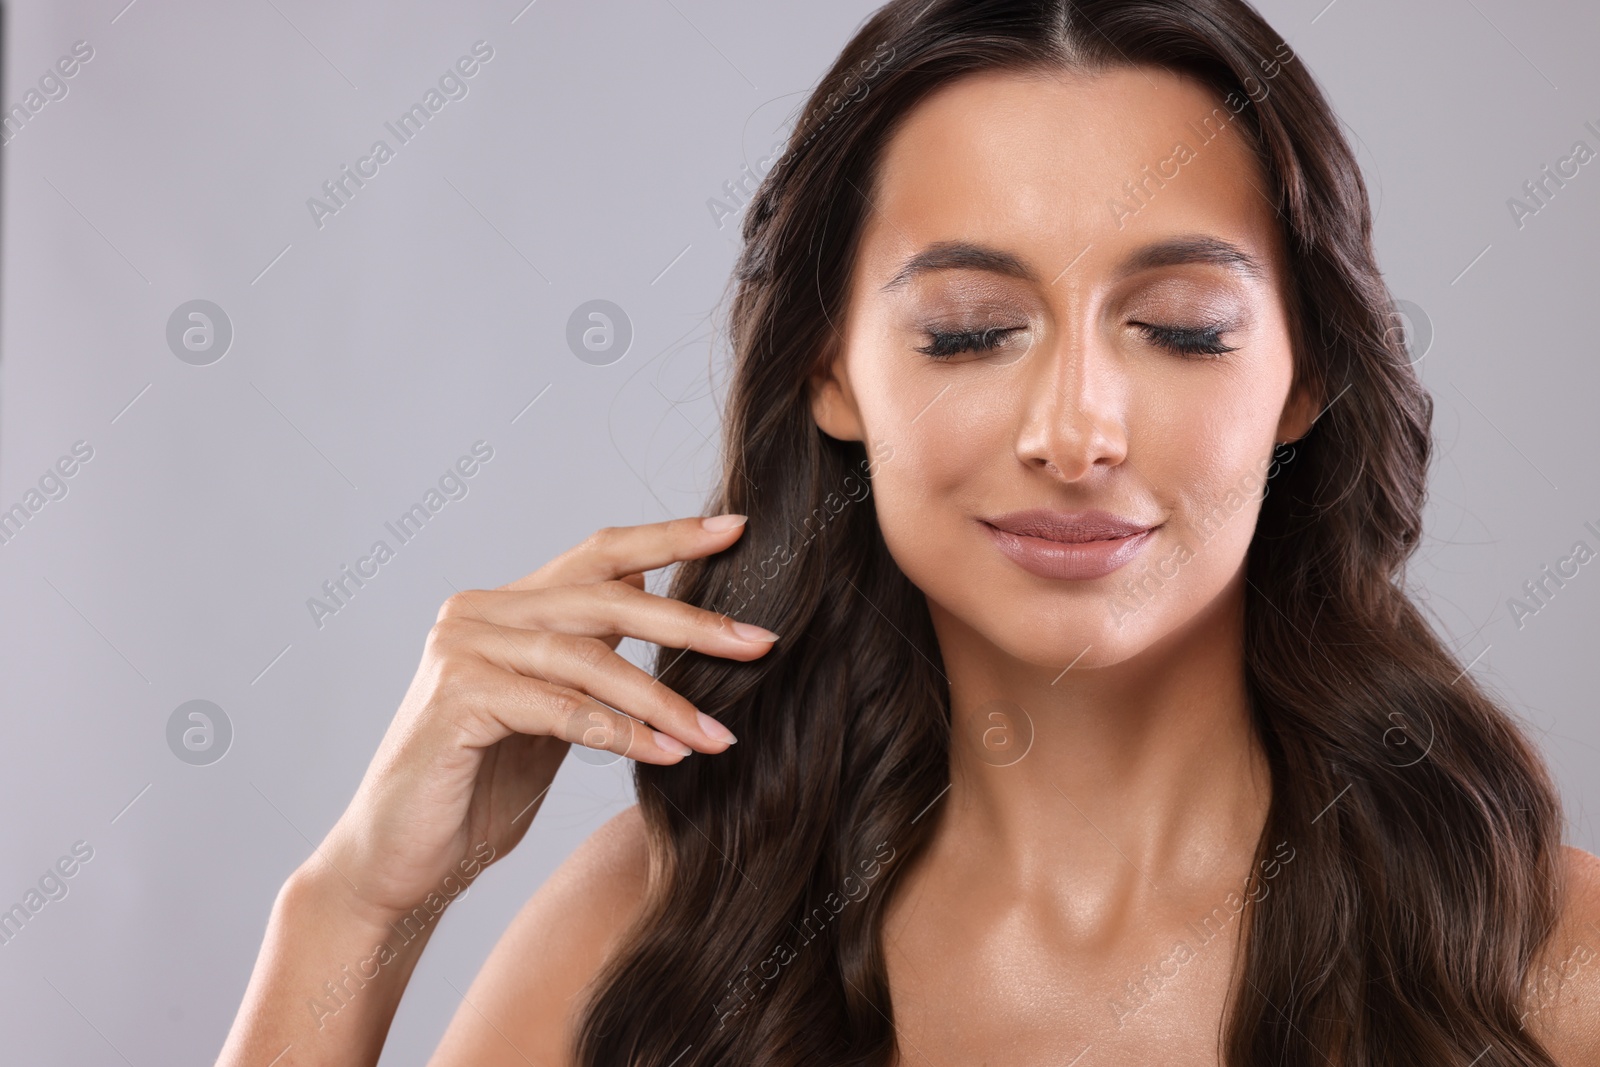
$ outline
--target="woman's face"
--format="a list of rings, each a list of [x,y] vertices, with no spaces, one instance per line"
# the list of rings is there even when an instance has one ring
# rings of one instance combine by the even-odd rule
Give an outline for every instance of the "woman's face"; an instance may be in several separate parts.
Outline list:
[[[1095,75],[981,73],[948,84],[914,109],[886,147],[864,227],[836,357],[812,393],[818,426],[835,438],[864,441],[875,460],[873,483],[878,520],[893,558],[927,597],[943,636],[963,625],[1020,660],[1046,667],[1108,666],[1180,630],[1237,588],[1276,443],[1300,437],[1316,412],[1311,398],[1291,388],[1293,372],[1280,223],[1234,110],[1197,82],[1162,70],[1138,67]]]

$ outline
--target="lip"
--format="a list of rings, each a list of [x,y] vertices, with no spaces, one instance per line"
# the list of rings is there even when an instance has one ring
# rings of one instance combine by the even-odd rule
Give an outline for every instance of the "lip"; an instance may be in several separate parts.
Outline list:
[[[979,520],[1000,552],[1023,569],[1040,577],[1065,580],[1086,580],[1108,576],[1135,557],[1159,527],[1098,510],[1060,511],[1049,509],[1030,509]]]

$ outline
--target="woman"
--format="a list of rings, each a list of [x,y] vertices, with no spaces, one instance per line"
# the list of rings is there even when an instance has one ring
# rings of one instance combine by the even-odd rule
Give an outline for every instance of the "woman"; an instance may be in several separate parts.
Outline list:
[[[442,902],[523,835],[570,742],[632,757],[639,803],[606,824],[535,894],[482,968],[433,1064],[1127,1064],[1600,1064],[1600,877],[1594,857],[1562,845],[1559,803],[1537,753],[1428,626],[1402,588],[1402,567],[1420,533],[1432,407],[1405,355],[1371,246],[1368,198],[1336,119],[1299,59],[1242,0],[894,0],[865,23],[827,75],[748,209],[731,322],[736,361],[715,517],[603,530],[519,582],[449,598],[406,698],[348,811],[282,891],[223,1063],[372,1063]],[[654,677],[614,654],[624,634],[662,646]],[[670,598],[644,592],[644,573],[677,562]]]

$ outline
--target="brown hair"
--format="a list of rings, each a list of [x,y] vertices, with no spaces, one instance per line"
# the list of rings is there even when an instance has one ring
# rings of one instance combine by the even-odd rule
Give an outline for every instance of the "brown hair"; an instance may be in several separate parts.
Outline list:
[[[1289,842],[1295,860],[1243,914],[1244,941],[1220,1044],[1228,1065],[1477,1063],[1555,1066],[1519,1019],[1522,984],[1559,911],[1560,806],[1546,770],[1525,737],[1436,636],[1404,590],[1403,567],[1419,537],[1433,407],[1392,327],[1395,308],[1375,262],[1367,191],[1337,119],[1307,70],[1243,0],[893,0],[864,23],[815,90],[779,161],[748,205],[729,325],[735,365],[723,432],[723,473],[710,510],[748,513],[750,530],[724,554],[679,565],[670,595],[773,628],[783,640],[752,664],[664,648],[656,663],[661,681],[730,725],[742,743],[721,756],[633,769],[658,881],[635,927],[594,984],[579,1025],[579,1062],[592,1066],[892,1064],[897,1054],[880,925],[899,873],[926,843],[932,820],[918,820],[947,786],[951,712],[926,601],[890,557],[865,497],[876,456],[821,433],[810,415],[807,380],[833,350],[877,159],[897,125],[928,93],[971,71],[1102,70],[1139,63],[1191,75],[1225,100],[1259,159],[1287,238],[1296,372],[1328,405],[1264,498],[1247,563],[1245,667],[1252,714],[1272,770],[1271,804],[1256,859],[1269,863],[1269,843]]]

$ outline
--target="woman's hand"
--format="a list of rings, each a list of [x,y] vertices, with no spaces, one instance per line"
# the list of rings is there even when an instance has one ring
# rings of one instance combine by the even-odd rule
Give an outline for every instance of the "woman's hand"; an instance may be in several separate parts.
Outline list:
[[[400,998],[436,923],[427,921],[438,909],[414,912],[434,895],[453,897],[481,866],[506,853],[521,839],[571,742],[652,763],[675,764],[691,749],[715,756],[733,737],[681,697],[614,653],[622,636],[747,661],[765,654],[773,634],[643,590],[645,571],[723,550],[739,538],[743,516],[721,516],[601,530],[534,573],[497,590],[458,592],[440,610],[414,679],[349,807],[316,851],[280,889],[245,996],[217,1062],[222,1067],[284,1062],[303,1066],[376,1064]]]
[[[614,651],[623,636],[740,660],[756,660],[772,646],[771,632],[643,590],[645,571],[724,550],[741,535],[743,516],[718,516],[603,529],[529,575],[496,590],[461,591],[446,600],[428,637],[418,670],[351,803],[317,852],[339,876],[322,879],[360,917],[381,924],[398,919],[443,887],[447,876],[476,872],[477,861],[498,859],[521,839],[572,742],[652,764],[674,764],[693,751],[715,756],[735,740],[725,728]]]

